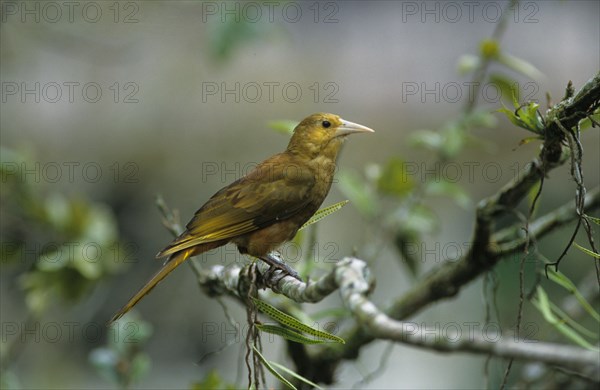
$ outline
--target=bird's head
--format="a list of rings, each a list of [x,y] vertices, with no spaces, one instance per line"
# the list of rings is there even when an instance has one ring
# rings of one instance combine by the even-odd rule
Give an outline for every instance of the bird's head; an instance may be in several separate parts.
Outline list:
[[[372,129],[343,119],[337,115],[328,113],[317,113],[311,115],[300,122],[296,127],[293,135],[288,146],[288,150],[314,156],[325,153],[329,154],[333,153],[334,159],[347,135],[358,133],[364,133],[375,132]]]

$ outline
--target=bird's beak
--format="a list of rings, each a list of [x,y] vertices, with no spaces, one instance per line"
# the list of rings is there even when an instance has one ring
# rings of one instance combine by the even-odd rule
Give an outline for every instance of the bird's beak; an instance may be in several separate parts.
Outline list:
[[[362,125],[345,120],[340,118],[343,124],[337,128],[334,134],[335,137],[348,135],[355,133],[364,133],[375,132],[372,129]]]

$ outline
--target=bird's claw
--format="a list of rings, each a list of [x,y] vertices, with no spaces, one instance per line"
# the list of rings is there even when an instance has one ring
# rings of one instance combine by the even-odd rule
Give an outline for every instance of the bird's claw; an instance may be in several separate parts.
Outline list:
[[[267,280],[271,279],[274,275],[276,271],[280,271],[280,275],[275,281],[274,279],[275,284],[285,277],[290,276],[300,281],[302,281],[298,273],[282,261],[270,254],[260,258],[271,266],[264,275]]]
[[[273,266],[270,266],[266,273],[264,275],[264,279],[269,282],[267,283],[273,286],[278,284],[281,280],[287,276],[291,276],[297,280],[302,281],[298,274],[295,271],[289,272]],[[277,273],[277,275],[274,274]]]

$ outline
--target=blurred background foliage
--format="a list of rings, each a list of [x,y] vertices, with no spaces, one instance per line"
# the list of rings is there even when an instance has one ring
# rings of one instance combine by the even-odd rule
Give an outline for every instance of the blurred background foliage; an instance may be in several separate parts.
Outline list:
[[[352,203],[296,239],[300,252],[290,263],[313,271],[353,253],[370,262],[378,281],[373,299],[383,306],[419,281],[419,276],[445,259],[452,262],[468,249],[476,201],[496,191],[537,154],[539,143],[518,144],[531,135],[494,111],[518,101],[536,100],[544,111],[547,91],[558,102],[569,79],[578,88],[600,68],[597,43],[599,6],[597,2],[525,2],[508,22],[502,42],[489,38],[497,24],[478,16],[472,23],[465,17],[454,23],[404,15],[403,2],[296,3],[305,15],[293,23],[276,12],[274,20],[224,17],[221,9],[236,2],[98,2],[105,16],[90,24],[76,12],[74,22],[21,19],[2,10],[0,75],[3,85],[61,84],[64,96],[56,102],[3,94],[0,119],[2,140],[1,241],[2,386],[7,388],[100,387],[223,388],[239,381],[238,358],[243,348],[244,309],[235,304],[228,307],[240,330],[231,324],[218,304],[200,292],[189,270],[176,272],[142,302],[127,324],[105,328],[108,318],[158,266],[153,255],[170,240],[153,202],[160,192],[185,220],[211,195],[268,156],[284,148],[292,125],[312,112],[327,111],[376,129],[374,136],[350,140],[342,156],[336,183],[325,205],[348,198]],[[480,387],[485,358],[465,355],[443,356],[398,345],[389,358],[389,366],[402,368],[383,373],[367,385],[378,387]],[[491,287],[479,281],[468,286],[458,299],[435,305],[413,319],[431,324],[482,322],[487,310],[480,295]],[[493,280],[498,324],[508,335],[516,318],[519,258],[503,261],[485,281]],[[536,212],[544,213],[572,199],[574,186],[566,166],[550,175]],[[385,345],[375,344],[364,350],[358,361],[340,368],[340,386],[350,386],[375,367]],[[584,167],[588,189],[599,184],[598,131],[584,132]],[[532,338],[568,342],[530,304],[523,319]],[[575,282],[590,274],[590,257],[572,250],[560,269]],[[468,100],[469,85],[485,61],[486,78],[502,92],[501,100],[479,92],[476,103]],[[334,320],[345,326],[336,296],[306,310],[313,318]],[[548,257],[563,249],[569,226],[538,242],[538,252]],[[210,264],[246,261],[231,247],[203,256],[201,262]],[[93,104],[83,98],[82,85],[97,82],[103,96]],[[543,286],[553,302],[568,298],[558,284],[546,280]],[[301,97],[296,101],[282,91],[287,82],[300,84]],[[240,92],[255,82],[263,93],[257,101]],[[461,99],[454,100],[441,91],[453,82],[460,87]],[[491,366],[490,383],[498,383],[505,367],[501,363]],[[281,356],[281,341],[264,345],[270,356]],[[526,263],[528,284],[537,276],[534,258]],[[65,82],[76,82],[73,103],[67,100]],[[594,330],[595,320],[582,312],[581,326]],[[265,83],[274,83],[272,100]],[[591,332],[590,343],[597,343],[597,333]],[[205,92],[215,86],[220,90],[214,95]],[[406,93],[416,85],[418,94]],[[435,364],[436,376],[427,372]]]
[[[114,214],[105,203],[89,201],[85,195],[69,197],[65,194],[36,186],[24,178],[24,170],[36,164],[36,160],[26,159],[11,150],[3,148],[1,173],[3,179],[2,196],[5,212],[2,220],[3,240],[2,263],[18,265],[24,272],[18,277],[18,284],[25,293],[25,301],[28,311],[39,317],[53,305],[52,299],[69,302],[80,300],[102,279],[112,276],[123,267],[126,255],[121,249],[118,242],[118,227]]]

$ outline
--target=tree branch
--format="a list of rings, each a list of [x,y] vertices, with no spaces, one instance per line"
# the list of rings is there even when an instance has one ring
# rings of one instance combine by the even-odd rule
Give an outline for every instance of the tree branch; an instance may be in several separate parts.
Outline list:
[[[578,370],[585,369],[592,369],[597,371],[600,367],[600,363],[598,359],[598,351],[585,350],[581,348],[557,344],[526,341],[516,342],[508,338],[490,341],[479,335],[471,334],[467,337],[456,340],[450,339],[447,335],[435,334],[429,330],[424,331],[415,324],[394,320],[378,309],[367,297],[369,290],[369,282],[362,277],[368,273],[366,263],[361,260],[350,258],[346,258],[340,262],[336,273],[341,295],[344,302],[360,323],[364,325],[371,334],[378,339],[387,339],[405,344],[443,352],[469,352],[493,355],[499,357],[529,360],[550,364],[554,364]]]
[[[421,329],[414,323],[394,320],[380,310],[367,297],[374,285],[374,280],[365,261],[353,258],[345,258],[336,264],[332,270],[314,283],[307,284],[288,276],[277,282],[274,288],[289,298],[299,302],[314,302],[320,300],[339,289],[344,304],[353,314],[363,329],[376,339],[385,339],[413,346],[446,353],[457,352],[467,352],[483,354],[499,357],[540,362],[556,365],[575,370],[599,370],[598,351],[591,351],[572,346],[528,340],[514,341],[508,337],[488,341],[483,336],[470,332],[468,337],[455,338],[437,330]],[[221,281],[222,288],[211,292],[226,293],[236,295],[241,267],[236,265],[228,267],[217,265],[205,270],[206,280]],[[264,273],[268,270],[268,264],[258,263],[259,270]],[[277,280],[278,276],[272,276],[273,280]],[[214,286],[214,282],[206,284]]]

